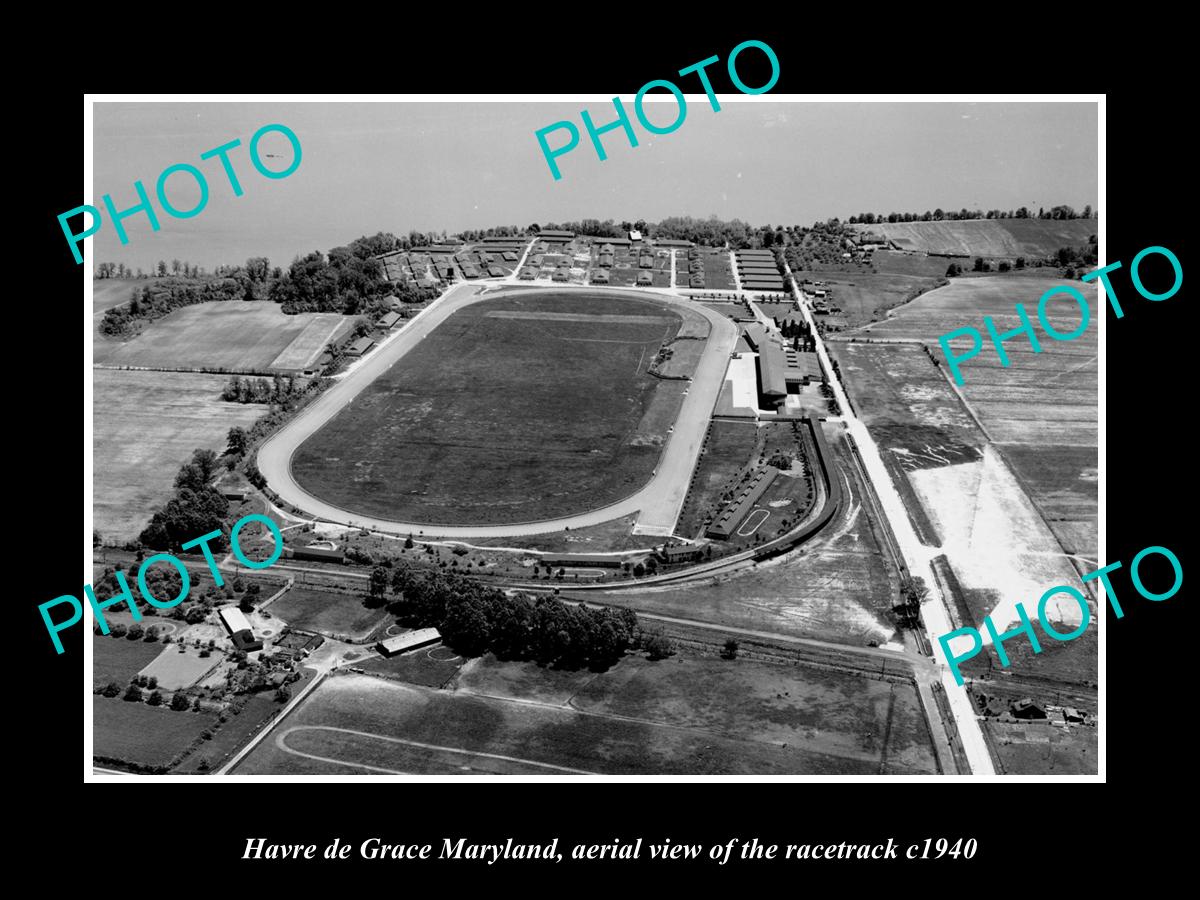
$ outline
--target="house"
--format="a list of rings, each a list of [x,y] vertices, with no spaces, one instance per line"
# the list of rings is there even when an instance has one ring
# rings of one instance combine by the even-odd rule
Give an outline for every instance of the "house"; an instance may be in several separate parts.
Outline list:
[[[353,342],[345,351],[346,355],[352,357],[360,357],[366,353],[375,343],[373,339],[369,337],[362,337]]]
[[[637,230],[629,230],[628,235],[630,242],[636,242],[642,240],[642,233]]]
[[[510,251],[505,251],[501,254],[504,261],[514,262],[518,261],[518,256],[516,252],[509,250]]]
[[[1046,710],[1040,705],[1036,703],[1030,698],[1025,698],[1011,703],[1011,712],[1014,717],[1021,719],[1043,719],[1047,718]]]
[[[508,273],[503,269],[496,265],[490,265],[487,270],[490,277],[505,277]]]
[[[398,312],[393,311],[387,313],[377,321],[376,326],[382,329],[390,329],[402,318]]]
[[[478,268],[473,263],[463,263],[461,267],[465,278],[479,278],[481,274]]]
[[[230,638],[237,650],[247,653],[263,649],[263,642],[255,637],[250,624],[243,613],[237,607],[228,606],[218,609],[218,615],[229,634]]]
[[[613,264],[613,258],[612,254],[604,254],[602,253],[599,258],[598,265],[605,268],[611,268]]]
[[[694,545],[675,545],[663,547],[661,554],[666,563],[673,564],[688,562],[696,560],[700,558],[702,554],[702,549]]]
[[[375,646],[383,657],[392,657],[410,650],[424,647],[437,642],[441,639],[440,632],[435,628],[425,628],[411,631],[379,641]]]
[[[653,269],[653,257],[644,255],[639,258],[639,267],[643,269]]]
[[[610,283],[609,272],[601,270],[594,273],[591,278],[591,282],[594,284],[606,284]]]
[[[535,280],[537,276],[537,270],[527,267],[520,272],[519,278],[522,280]]]
[[[705,288],[705,280],[703,274],[693,274],[690,279],[690,287],[695,288]]]
[[[403,308],[403,304],[398,298],[393,295],[389,295],[388,297],[384,298],[383,302],[386,308],[391,311],[398,311]]]
[[[637,286],[652,286],[653,282],[653,277],[651,272],[647,271],[642,271],[638,273],[637,282]]]
[[[567,269],[563,268],[559,268],[553,273],[552,280],[556,282],[565,282],[569,281],[569,274]]]

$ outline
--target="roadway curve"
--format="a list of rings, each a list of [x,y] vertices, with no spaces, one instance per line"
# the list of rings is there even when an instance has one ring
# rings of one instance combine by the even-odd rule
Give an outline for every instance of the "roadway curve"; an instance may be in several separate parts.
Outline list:
[[[653,298],[668,305],[678,305],[703,315],[711,326],[707,344],[659,461],[655,475],[641,489],[616,503],[580,514],[537,522],[501,525],[453,526],[385,520],[340,508],[307,492],[293,477],[291,462],[295,451],[366,388],[451,315],[466,306],[496,296],[475,283],[454,286],[361,361],[291,421],[264,442],[257,453],[257,467],[273,492],[283,501],[321,520],[399,534],[421,534],[426,538],[486,538],[534,535],[591,526],[640,512],[635,532],[666,536],[672,532],[686,493],[737,337],[737,328],[728,318],[699,304],[661,290],[608,289],[612,294]],[[555,284],[543,287],[522,285],[522,290],[605,292],[602,287]]]

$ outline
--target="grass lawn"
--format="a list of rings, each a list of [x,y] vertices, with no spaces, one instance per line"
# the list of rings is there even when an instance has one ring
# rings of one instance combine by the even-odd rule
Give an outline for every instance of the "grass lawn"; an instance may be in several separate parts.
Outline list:
[[[355,640],[364,639],[388,617],[384,607],[369,609],[364,606],[362,595],[328,592],[300,585],[294,587],[268,607],[272,616],[285,622],[295,629],[320,633],[332,637],[341,636]]]
[[[464,667],[451,692],[361,676],[329,678],[238,767],[238,774],[364,774],[383,772],[458,774],[484,773],[552,775],[573,772],[716,774],[932,773],[936,770],[933,751],[914,690],[910,686],[786,666],[677,657],[656,664],[631,656],[606,673],[549,673],[530,663],[500,663],[485,657]]]
[[[722,494],[735,475],[749,463],[757,445],[757,428],[754,422],[732,422],[725,420],[717,420],[712,422],[676,527],[676,534],[689,538],[697,537],[707,516],[715,512]]]
[[[225,403],[218,398],[227,378],[219,375],[105,370],[93,369],[94,526],[106,541],[134,539],[148,522],[154,510],[172,497],[174,476],[196,447],[222,452],[229,429],[237,425],[248,429],[266,410],[259,404]]]
[[[116,638],[111,636],[93,635],[93,684],[97,687],[102,687],[114,681],[123,687],[144,667],[155,659],[165,648],[161,642],[130,641],[124,637]],[[144,625],[154,620],[143,620]]]
[[[167,706],[152,707],[142,703],[93,696],[93,756],[98,761],[115,760],[143,766],[166,767],[189,747],[205,729],[216,726],[216,714],[169,710]]]
[[[378,657],[363,662],[361,666],[367,673],[408,683],[436,688],[441,688],[457,675],[466,660],[456,655],[454,651],[439,644],[432,647],[425,647],[387,659]]]
[[[459,310],[368,387],[354,401],[297,450],[292,462],[295,479],[310,492],[349,511],[430,524],[484,524],[534,521],[581,512],[611,503],[637,491],[650,477],[681,401],[680,384],[660,381],[645,373],[660,346],[674,337],[681,320],[670,308],[654,301],[580,292],[544,292],[500,296]]]
[[[166,646],[169,652],[163,653],[147,666],[144,675],[157,677],[160,688],[170,691],[188,688],[224,659],[224,655],[215,651],[208,657],[200,657],[200,651],[194,648],[187,648],[180,652],[180,647],[174,643]]]
[[[278,304],[269,302],[226,302],[203,303],[180,308],[146,326],[142,332],[131,340],[119,344],[105,343],[105,353],[97,355],[96,362],[120,366],[266,371],[283,354],[283,364],[301,365],[334,335],[350,325],[351,317],[328,313],[309,313],[285,315]],[[306,352],[285,354],[290,345],[298,339]]]

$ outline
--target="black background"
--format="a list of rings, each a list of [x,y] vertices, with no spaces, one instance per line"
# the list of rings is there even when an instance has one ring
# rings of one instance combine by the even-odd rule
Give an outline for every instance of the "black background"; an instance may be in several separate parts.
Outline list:
[[[1005,783],[729,783],[445,784],[223,784],[223,790],[181,797],[170,783],[83,785],[82,626],[62,635],[68,652],[57,657],[35,607],[48,598],[80,591],[90,534],[74,516],[80,508],[78,454],[85,446],[78,389],[88,328],[78,331],[81,276],[55,218],[81,203],[82,92],[66,86],[41,92],[26,121],[39,137],[10,178],[25,195],[17,221],[38,269],[21,287],[10,277],[9,342],[27,349],[23,373],[9,373],[10,393],[10,516],[22,529],[10,538],[10,570],[16,575],[9,646],[21,646],[25,659],[8,684],[10,776],[35,799],[19,811],[42,852],[89,868],[93,840],[130,853],[125,840],[191,849],[178,861],[201,865],[219,881],[309,887],[325,881],[361,889],[358,877],[374,871],[395,890],[414,889],[423,881],[399,880],[413,869],[436,876],[423,888],[443,893],[482,879],[534,888],[567,874],[576,888],[622,879],[628,888],[649,887],[646,876],[767,889],[753,875],[796,873],[781,889],[801,891],[818,872],[834,883],[892,885],[915,873],[930,892],[951,889],[966,870],[1065,883],[1131,851],[1164,855],[1177,833],[1144,805],[1171,802],[1191,772],[1192,745],[1185,740],[1193,691],[1185,669],[1195,650],[1187,587],[1162,604],[1137,598],[1128,580],[1128,561],[1145,546],[1167,545],[1191,571],[1181,518],[1191,501],[1195,452],[1188,442],[1194,413],[1185,291],[1157,304],[1138,297],[1128,281],[1128,262],[1146,245],[1171,247],[1187,270],[1183,221],[1192,191],[1193,150],[1179,133],[1181,105],[1147,68],[1116,78],[1095,70],[1079,50],[1062,63],[1051,39],[1027,50],[1005,46],[1002,59],[976,47],[986,64],[963,65],[946,79],[947,47],[912,49],[893,61],[886,41],[859,57],[795,29],[732,25],[707,35],[644,38],[631,17],[620,42],[592,40],[585,26],[567,44],[513,34],[493,49],[454,50],[446,41],[413,39],[384,57],[308,63],[286,50],[276,63],[295,78],[259,78],[257,61],[224,78],[143,72],[138,79],[99,76],[88,88],[179,93],[276,89],[330,91],[600,93],[630,97],[640,86],[753,37],[768,42],[779,56],[782,77],[771,93],[870,90],[922,92],[1107,91],[1107,200],[1098,206],[1107,228],[1107,259],[1127,264],[1113,277],[1126,317],[1107,312],[1107,560],[1126,563],[1113,579],[1127,616],[1107,619],[1107,784]],[[784,844],[977,838],[980,848],[973,862],[741,864],[503,865],[404,862],[238,863],[247,836],[278,842],[325,845],[335,836],[355,844],[372,835],[390,843],[435,843],[448,836],[484,841],[612,842],[613,838],[712,844],[734,837]],[[151,867],[143,892],[173,890],[183,871]],[[738,59],[743,81],[754,86],[767,80],[751,50]],[[716,92],[731,91],[721,64],[710,69]],[[898,66],[859,66],[864,59]]]

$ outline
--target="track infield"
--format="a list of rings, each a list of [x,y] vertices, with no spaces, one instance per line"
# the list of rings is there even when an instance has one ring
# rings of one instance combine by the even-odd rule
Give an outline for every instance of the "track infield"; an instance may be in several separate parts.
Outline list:
[[[686,475],[702,436],[734,333],[718,320],[710,348],[699,361],[694,382],[660,380],[647,373],[660,347],[674,337],[687,319],[717,319],[672,297],[611,292],[534,289],[448,296],[363,365],[260,451],[259,467],[284,498],[318,515],[393,531],[432,529],[449,536],[542,526],[583,526],[600,510],[604,519],[639,510],[666,534],[672,526],[686,486]]]

